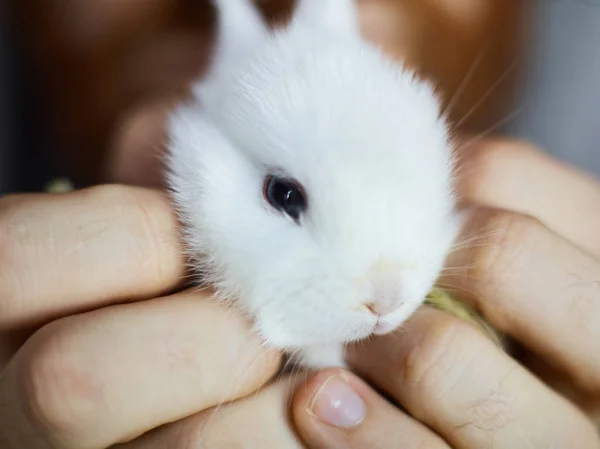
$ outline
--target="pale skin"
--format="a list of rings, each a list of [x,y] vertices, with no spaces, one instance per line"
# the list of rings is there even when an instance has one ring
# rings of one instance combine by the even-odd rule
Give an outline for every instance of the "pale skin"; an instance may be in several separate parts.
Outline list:
[[[550,448],[599,449],[600,440],[591,419],[600,412],[600,236],[600,182],[583,173],[559,163],[530,145],[506,140],[482,139],[461,150],[461,189],[465,202],[476,208],[461,238],[471,244],[458,247],[441,282],[484,311],[487,320],[531,350],[514,362],[474,329],[440,312],[422,308],[401,331],[353,347],[348,358],[356,374],[331,369],[305,377],[276,379],[260,390],[277,372],[281,355],[263,348],[246,321],[233,310],[213,301],[209,292],[177,291],[185,272],[174,218],[166,197],[159,189],[119,186],[98,187],[69,194],[13,196],[0,199],[0,446],[7,449],[158,448],[431,448],[478,449]],[[135,172],[130,156],[144,157],[143,145],[129,133],[114,150],[119,156],[109,170],[116,181],[159,186],[159,178],[130,179],[125,174]],[[161,112],[149,111],[139,116],[140,130],[149,133],[160,128]]]

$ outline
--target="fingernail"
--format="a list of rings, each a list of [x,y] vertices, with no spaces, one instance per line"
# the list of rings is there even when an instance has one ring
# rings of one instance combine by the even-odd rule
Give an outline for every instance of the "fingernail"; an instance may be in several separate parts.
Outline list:
[[[323,422],[334,427],[347,428],[351,428],[360,424],[363,420],[365,416],[365,405],[362,399],[348,384],[340,375],[334,375],[327,379],[316,392],[309,405],[308,412]]]

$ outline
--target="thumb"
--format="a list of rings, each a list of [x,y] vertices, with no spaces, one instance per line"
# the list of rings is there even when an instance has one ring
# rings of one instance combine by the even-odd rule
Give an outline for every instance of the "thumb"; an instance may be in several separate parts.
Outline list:
[[[296,393],[293,400],[293,418],[296,429],[309,449],[347,449],[401,447],[408,449],[413,449],[425,447],[433,449],[449,449],[445,443],[422,424],[410,417],[382,397],[358,377],[344,370],[332,369],[318,373],[309,379]]]

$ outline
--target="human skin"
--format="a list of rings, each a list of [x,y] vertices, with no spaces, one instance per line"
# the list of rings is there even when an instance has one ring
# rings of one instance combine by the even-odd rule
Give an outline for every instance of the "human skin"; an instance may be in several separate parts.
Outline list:
[[[266,350],[251,332],[248,323],[231,311],[214,303],[209,295],[176,289],[185,273],[174,218],[166,198],[160,191],[118,186],[102,186],[63,195],[16,195],[0,199],[0,264],[2,268],[0,279],[0,445],[4,448],[66,448],[107,447],[117,442],[129,439],[154,427],[248,393],[262,385],[277,370],[279,354]]]

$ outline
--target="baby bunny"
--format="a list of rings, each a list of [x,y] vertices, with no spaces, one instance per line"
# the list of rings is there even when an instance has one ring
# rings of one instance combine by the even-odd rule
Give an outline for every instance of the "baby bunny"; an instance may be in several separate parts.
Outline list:
[[[269,30],[250,0],[213,0],[220,16],[217,46],[211,71],[193,87],[193,101],[178,106],[169,117],[168,180],[173,201],[182,221],[185,239],[199,275],[216,288],[219,297],[232,302],[250,316],[266,344],[283,349],[307,367],[344,366],[343,344],[396,330],[421,305],[438,276],[458,232],[450,135],[433,88],[361,37],[354,0],[300,0],[290,24],[281,30]]]

